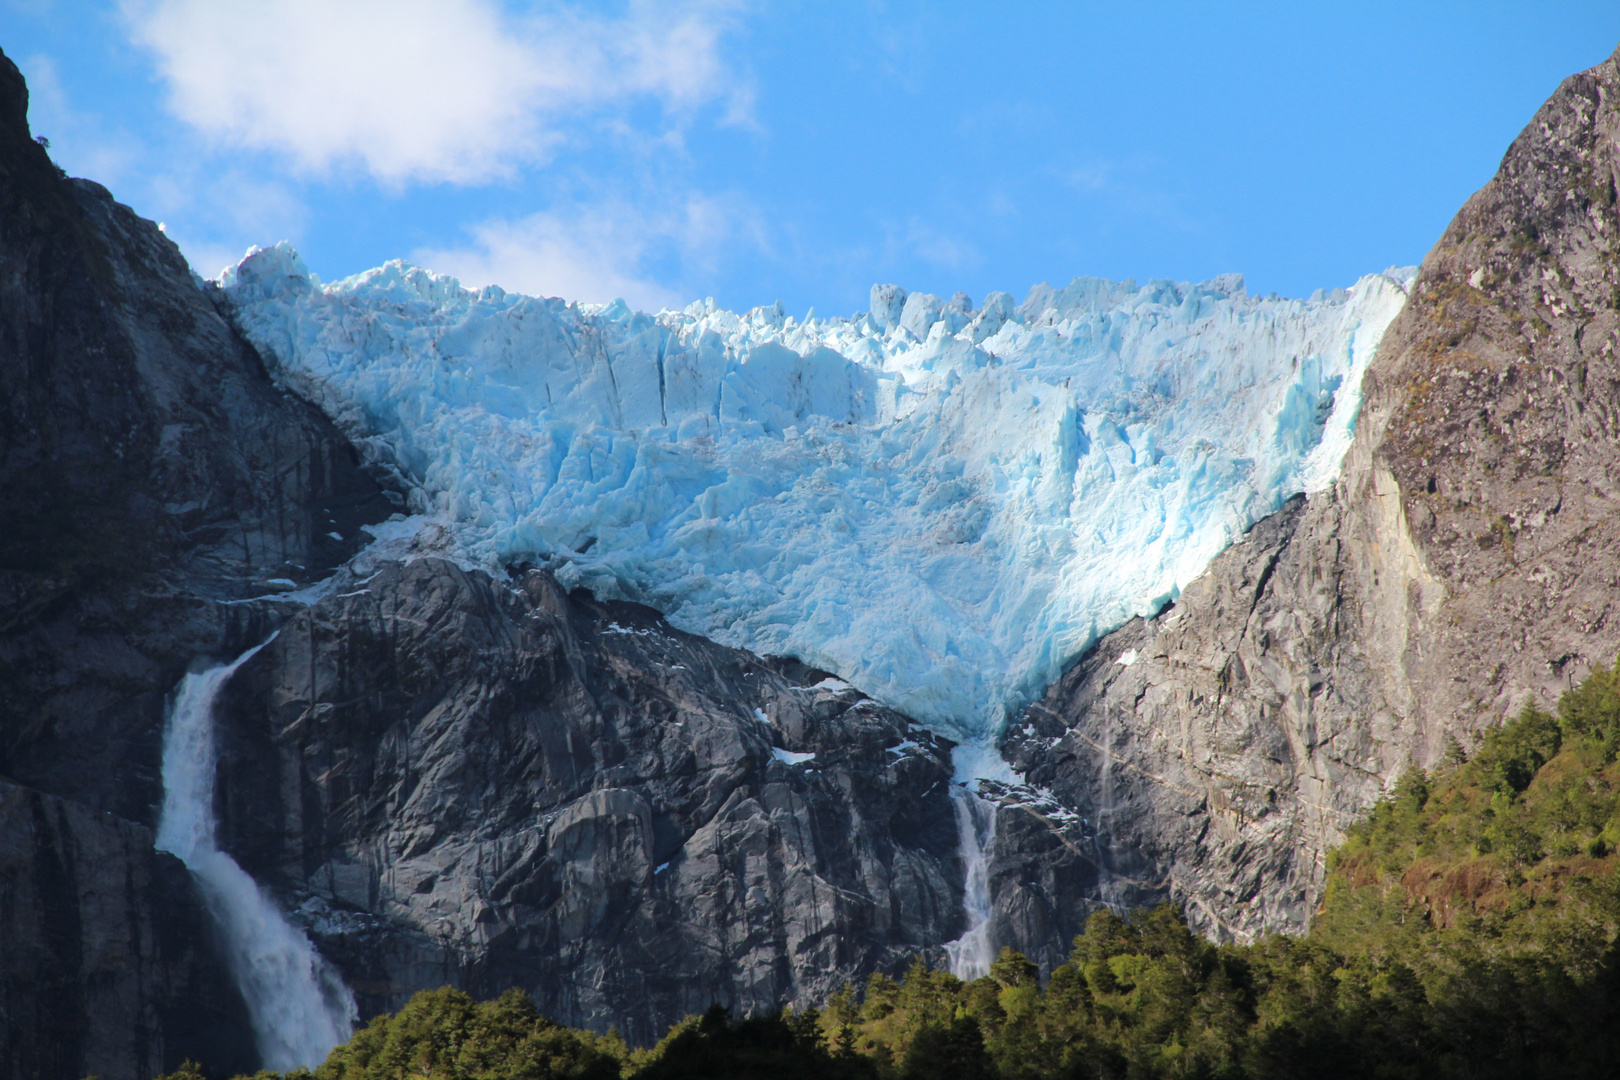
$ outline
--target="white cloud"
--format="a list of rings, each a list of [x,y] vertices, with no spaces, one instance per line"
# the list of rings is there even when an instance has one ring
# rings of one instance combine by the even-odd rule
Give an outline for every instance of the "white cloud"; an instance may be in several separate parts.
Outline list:
[[[905,243],[917,256],[940,267],[952,270],[957,270],[978,263],[978,251],[969,243],[941,232],[918,220],[908,220]]]
[[[722,63],[721,42],[733,22],[734,3],[679,4],[634,0],[620,18],[558,7],[515,15],[490,0],[125,0],[135,40],[155,53],[175,114],[207,135],[233,145],[283,154],[301,171],[312,173],[357,166],[387,185],[411,181],[475,183],[510,175],[518,164],[541,160],[564,138],[567,127],[597,110],[650,98],[676,118],[706,103],[723,102],[732,121],[746,110],[751,89]]]
[[[469,229],[474,243],[462,248],[417,250],[411,257],[415,264],[454,275],[471,288],[491,284],[530,295],[559,296],[572,301],[604,302],[620,297],[641,311],[680,306],[694,298],[656,281],[655,268],[673,262],[685,267],[708,266],[721,251],[740,242],[764,247],[757,216],[735,199],[693,194],[681,201],[650,207],[645,202],[620,199],[575,204],[511,221],[492,220]]]

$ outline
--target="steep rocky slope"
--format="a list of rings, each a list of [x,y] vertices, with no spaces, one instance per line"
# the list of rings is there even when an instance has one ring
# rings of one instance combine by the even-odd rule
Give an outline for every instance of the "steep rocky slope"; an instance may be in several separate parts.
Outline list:
[[[361,472],[352,449],[320,412],[273,386],[261,363],[199,289],[177,246],[94,183],[64,178],[28,133],[26,88],[14,65],[0,57],[0,411],[0,499],[7,527],[0,530],[0,771],[34,786],[149,824],[157,796],[161,700],[194,656],[218,646],[233,616],[212,601],[274,593],[273,580],[304,582],[323,576],[361,545],[360,523],[385,518],[393,509],[380,487]]]
[[[1085,820],[1063,834],[1033,823],[1031,792],[1008,794],[996,871],[999,936],[1044,955],[1098,903],[1122,895],[1171,895],[1205,931],[1237,938],[1304,925],[1316,903],[1324,853],[1348,821],[1409,766],[1434,764],[1453,736],[1469,746],[1477,732],[1531,699],[1546,707],[1594,662],[1612,660],[1620,646],[1620,502],[1620,359],[1615,355],[1620,317],[1620,55],[1565,81],[1509,149],[1495,178],[1467,202],[1424,262],[1410,298],[1368,371],[1366,402],[1340,481],[1327,494],[1286,508],[1224,554],[1160,617],[1128,624],[1075,665],[1012,729],[1005,751],[1033,785]],[[1065,879],[1097,881],[1084,896],[1028,889],[1025,882]]]
[[[154,1075],[175,1064],[177,1049],[224,1069],[250,1070],[257,1060],[240,996],[217,958],[208,915],[183,866],[171,856],[154,851],[151,831],[137,824],[0,779],[0,1018],[0,1069],[14,1077]]]
[[[771,662],[676,631],[649,609],[566,594],[540,570],[501,583],[432,557],[372,568],[287,624],[273,644],[244,667],[219,707],[226,740],[221,835],[251,873],[306,902],[320,941],[362,996],[362,1012],[398,1008],[412,990],[452,982],[489,997],[514,984],[529,988],[546,1014],[571,1022],[618,1025],[629,1038],[652,1041],[672,1022],[719,999],[751,1012],[813,1001],[870,969],[895,970],[964,930],[957,840],[950,800],[948,748],[838,681],[791,662]]]

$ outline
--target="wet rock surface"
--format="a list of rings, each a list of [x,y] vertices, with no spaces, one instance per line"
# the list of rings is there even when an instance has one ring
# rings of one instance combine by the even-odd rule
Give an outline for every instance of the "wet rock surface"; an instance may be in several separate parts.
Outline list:
[[[1614,58],[1563,83],[1507,152],[1497,176],[1464,206],[1423,264],[1409,301],[1370,368],[1357,436],[1336,486],[1261,523],[1156,619],[1136,621],[1100,642],[1010,728],[1007,756],[1099,845],[1066,847],[1048,834],[1036,852],[1005,846],[995,865],[999,938],[1051,956],[1047,927],[1073,934],[1093,908],[1113,898],[1173,898],[1203,930],[1225,938],[1303,927],[1316,905],[1324,857],[1348,823],[1409,767],[1435,765],[1453,736],[1468,747],[1480,731],[1531,701],[1549,708],[1565,687],[1620,650],[1620,526],[1615,489],[1620,466],[1620,197],[1620,61]],[[1082,885],[1033,911],[1023,882],[1066,876]],[[1008,806],[1003,823],[1028,817]]]

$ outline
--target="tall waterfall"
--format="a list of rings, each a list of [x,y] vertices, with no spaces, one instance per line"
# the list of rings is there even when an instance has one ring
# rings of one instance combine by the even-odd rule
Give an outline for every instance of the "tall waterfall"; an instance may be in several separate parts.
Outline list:
[[[320,1064],[334,1045],[349,1038],[358,1012],[352,994],[303,933],[289,923],[273,903],[229,855],[217,848],[214,806],[216,763],[213,711],[217,694],[239,667],[264,647],[262,643],[231,663],[186,675],[174,693],[165,732],[162,767],[164,795],[156,846],[180,857],[201,884],[204,898],[222,932],[229,966],[249,1009],[263,1066],[277,1071]]]
[[[989,859],[995,836],[996,815],[994,806],[963,786],[952,785],[951,792],[959,834],[960,849],[966,868],[963,905],[969,926],[962,937],[945,945],[950,971],[960,979],[973,979],[987,974],[995,957],[990,936],[992,900],[989,884]]]

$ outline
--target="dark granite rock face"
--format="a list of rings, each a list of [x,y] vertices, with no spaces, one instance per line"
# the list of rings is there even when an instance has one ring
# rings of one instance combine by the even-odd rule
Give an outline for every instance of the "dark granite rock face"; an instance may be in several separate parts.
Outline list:
[[[153,834],[144,827],[86,807],[0,780],[0,1018],[0,1076],[17,1077],[151,1076],[177,1067],[185,1055],[206,1060],[223,1070],[250,1071],[258,1062],[242,1004],[219,959],[207,914],[183,865],[175,857],[153,851]]]
[[[225,748],[221,840],[257,878],[298,899],[319,940],[364,998],[363,1011],[397,1007],[410,991],[450,980],[484,996],[523,985],[548,1014],[571,1023],[615,1024],[630,1038],[651,1041],[671,1022],[718,999],[748,1012],[813,1001],[873,969],[895,970],[964,930],[948,746],[824,673],[761,658],[676,631],[648,608],[564,594],[548,574],[534,570],[504,583],[433,557],[372,567],[296,618],[236,676],[218,707]]]
[[[1233,938],[1304,926],[1317,902],[1324,857],[1345,826],[1409,767],[1434,765],[1453,735],[1464,743],[1529,700],[1549,708],[1563,689],[1620,650],[1620,515],[1616,515],[1620,439],[1620,55],[1564,82],[1508,151],[1496,177],[1464,206],[1429,256],[1366,378],[1366,401],[1340,481],[1329,491],[1279,513],[1218,559],[1163,615],[1123,627],[1077,664],[1011,729],[1006,754],[1100,841],[1095,851],[1054,842],[1001,847],[995,869],[1001,940],[1051,956],[1047,927],[1071,934],[1114,887],[1133,899],[1172,898],[1208,933]],[[1083,888],[1032,910],[1025,882],[1067,874]],[[1030,832],[1012,805],[1033,795],[1010,797],[1003,828]]]
[[[218,650],[247,619],[212,602],[275,592],[272,580],[310,581],[324,576],[364,542],[358,525],[383,519],[394,509],[381,487],[362,472],[353,448],[318,411],[272,385],[259,358],[221,316],[171,240],[93,183],[64,178],[28,134],[26,89],[14,64],[0,55],[0,514],[0,772],[27,784],[150,824],[158,796],[157,760],[164,696],[198,653]]]

